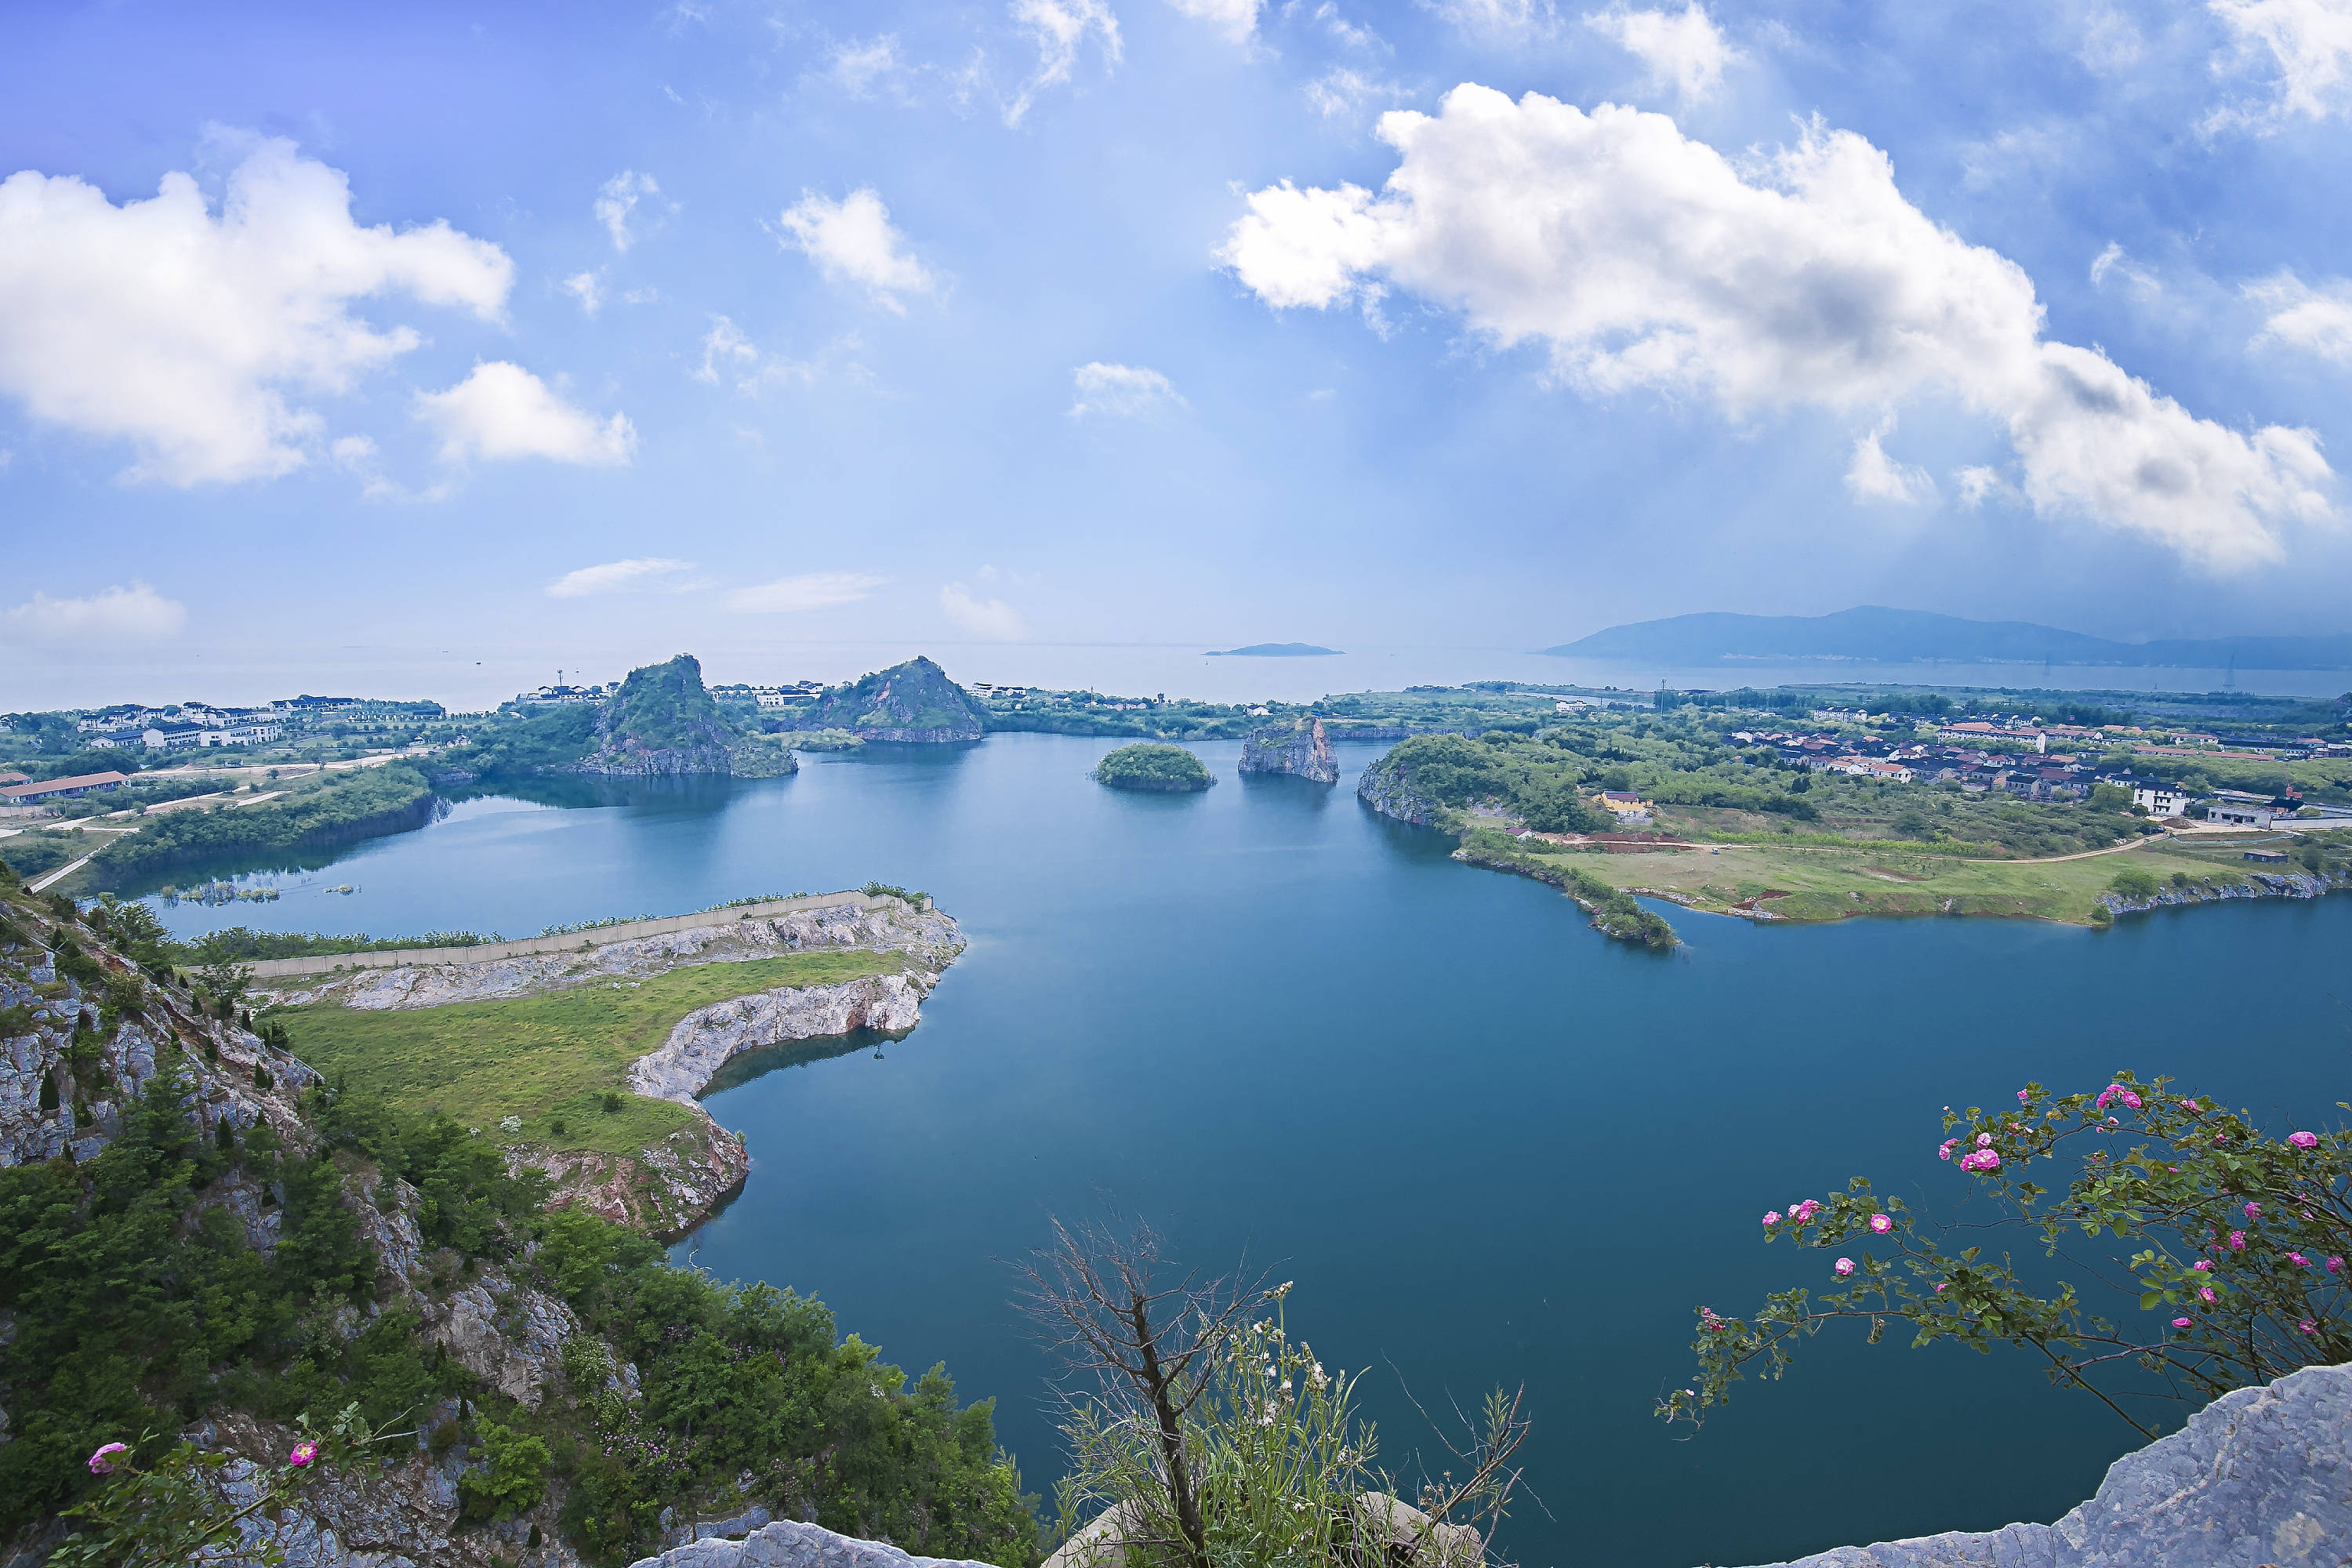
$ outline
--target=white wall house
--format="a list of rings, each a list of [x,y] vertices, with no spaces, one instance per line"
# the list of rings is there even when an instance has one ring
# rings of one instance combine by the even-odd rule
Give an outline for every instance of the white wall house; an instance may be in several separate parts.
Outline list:
[[[2150,816],[2167,818],[2185,815],[2191,798],[2187,792],[2169,785],[2137,783],[2133,787],[2132,803],[2146,809]]]
[[[2221,801],[2217,801],[2207,805],[2205,815],[2209,823],[2268,829],[2278,816],[2270,805]]]

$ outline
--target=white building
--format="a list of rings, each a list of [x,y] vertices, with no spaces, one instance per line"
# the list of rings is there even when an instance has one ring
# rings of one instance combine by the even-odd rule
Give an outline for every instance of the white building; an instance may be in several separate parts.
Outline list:
[[[199,745],[206,747],[258,744],[278,739],[282,734],[282,726],[274,721],[235,721],[215,729],[208,729],[200,733]]]
[[[2174,786],[2161,784],[2135,784],[2132,790],[2132,804],[2145,809],[2151,817],[2168,818],[2185,815],[2191,798],[2189,793]]]
[[[2207,805],[2205,814],[2207,822],[2239,826],[2266,829],[2272,826],[2278,814],[2269,805],[2254,805],[2239,802],[2216,800]]]
[[[142,738],[145,749],[170,751],[199,746],[205,743],[205,731],[197,726],[150,727],[144,731]]]

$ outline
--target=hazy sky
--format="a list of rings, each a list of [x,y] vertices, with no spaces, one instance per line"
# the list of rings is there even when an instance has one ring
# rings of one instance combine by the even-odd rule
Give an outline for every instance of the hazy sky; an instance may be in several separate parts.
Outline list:
[[[1877,602],[2128,637],[2344,628],[2352,416],[2352,0],[2017,5],[1727,4],[1654,10],[1496,0],[984,0],[970,5],[163,5],[10,6],[1,41],[0,325],[0,706],[177,691],[200,668],[275,689],[335,668],[619,669],[688,647],[721,677],[832,672],[850,644],[935,650],[1111,642],[1535,648],[1624,620],[1708,608],[1807,614]]]

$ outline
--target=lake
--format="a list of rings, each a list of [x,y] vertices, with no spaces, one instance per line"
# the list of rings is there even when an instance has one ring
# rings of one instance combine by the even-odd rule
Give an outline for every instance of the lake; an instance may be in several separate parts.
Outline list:
[[[598,788],[470,799],[425,830],[355,847],[322,870],[248,878],[285,889],[278,903],[158,909],[180,934],[230,923],[392,933],[467,928],[516,934],[604,915],[677,912],[749,894],[889,882],[929,890],[971,940],[905,1040],[746,1076],[707,1101],[754,1157],[746,1191],[677,1252],[713,1272],[803,1289],[910,1372],[943,1360],[966,1397],[996,1396],[998,1428],[1033,1490],[1048,1490],[1059,1461],[1040,1393],[1050,1368],[1010,1307],[1010,1259],[1045,1240],[1046,1215],[1095,1216],[1106,1201],[1154,1220],[1190,1262],[1295,1279],[1289,1320],[1328,1365],[1370,1369],[1363,1385],[1391,1466],[1434,1447],[1402,1389],[1433,1410],[1524,1382],[1538,1430],[1524,1453],[1531,1486],[1503,1544],[1528,1564],[1591,1559],[1637,1568],[1770,1562],[1840,1543],[2058,1517],[2137,1438],[2087,1395],[2053,1391],[2022,1358],[1816,1342],[1788,1382],[1748,1385],[1697,1436],[1656,1423],[1651,1402],[1688,1373],[1693,1305],[1745,1314],[1772,1288],[1831,1286],[1827,1255],[1762,1245],[1758,1216],[1856,1175],[1965,1219],[1966,1178],[1935,1159],[1942,1106],[1998,1103],[2031,1077],[2063,1089],[2099,1086],[2118,1067],[2168,1073],[2266,1118],[2318,1118],[2344,1095],[2352,1014],[2339,1000],[2352,899],[2237,904],[2126,920],[2106,934],[2022,922],[1940,920],[1780,930],[1666,910],[1688,945],[1666,957],[1605,942],[1551,889],[1450,862],[1444,838],[1373,817],[1350,793],[1374,747],[1343,747],[1340,786],[1234,776],[1234,743],[1196,747],[1223,782],[1201,796],[1120,795],[1086,776],[1112,742],[1015,734],[972,745],[809,756],[793,779]]]

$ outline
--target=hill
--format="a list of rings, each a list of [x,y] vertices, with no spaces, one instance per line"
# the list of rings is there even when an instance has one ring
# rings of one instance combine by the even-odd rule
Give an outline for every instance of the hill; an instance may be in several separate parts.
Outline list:
[[[575,772],[630,775],[729,773],[732,748],[741,736],[738,727],[719,709],[704,686],[698,659],[682,653],[665,663],[633,669],[596,715],[594,750],[574,765]]]
[[[1339,655],[1344,651],[1300,642],[1264,643],[1226,650],[1210,650],[1207,657],[1319,657]]]
[[[1724,613],[1701,613],[1621,626],[1540,651],[1548,655],[1660,665],[1688,666],[1757,660],[1838,660],[1862,662],[2046,663],[2074,666],[2273,669],[2352,669],[2352,635],[2175,639],[2130,644],[2027,622],[1985,622],[1925,612],[1865,605],[1822,616],[1767,616]]]
[[[1093,773],[1098,782],[1111,788],[1154,793],[1191,793],[1208,790],[1218,781],[1194,753],[1181,746],[1145,742],[1120,747],[1105,755]]]
[[[986,727],[986,713],[981,703],[927,657],[919,657],[829,691],[799,723],[806,730],[840,729],[871,741],[925,742],[970,741],[981,738]]]

